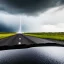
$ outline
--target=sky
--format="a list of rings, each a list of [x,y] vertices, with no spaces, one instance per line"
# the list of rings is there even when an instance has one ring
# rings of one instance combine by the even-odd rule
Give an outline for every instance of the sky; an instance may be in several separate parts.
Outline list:
[[[21,22],[21,31],[24,32],[64,32],[64,0],[0,0],[0,32],[18,32],[20,25],[19,27],[20,24],[20,20]]]

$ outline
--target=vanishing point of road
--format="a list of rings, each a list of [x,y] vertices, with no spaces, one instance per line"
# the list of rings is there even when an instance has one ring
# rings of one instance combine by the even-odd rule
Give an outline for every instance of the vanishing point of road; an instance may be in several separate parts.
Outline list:
[[[7,38],[3,39],[0,40],[0,46],[11,45],[20,45],[24,44],[28,45],[33,44],[46,43],[64,43],[64,42],[52,40],[45,39],[35,38],[37,37],[28,36],[21,34],[18,34],[11,36]]]

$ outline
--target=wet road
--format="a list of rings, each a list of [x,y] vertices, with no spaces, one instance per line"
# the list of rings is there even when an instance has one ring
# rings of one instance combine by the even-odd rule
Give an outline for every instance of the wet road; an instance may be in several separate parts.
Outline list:
[[[16,35],[3,39],[0,40],[0,46],[7,45],[16,45],[27,44],[27,45],[34,44],[34,42],[33,42],[27,38],[24,38],[26,37],[21,34],[16,34]]]
[[[16,35],[3,39],[0,40],[0,46],[7,45],[7,46],[10,45],[20,45],[24,44],[28,45],[33,44],[46,43],[64,43],[60,41],[46,40],[48,39],[42,39],[34,37],[24,35],[20,34],[16,34]]]

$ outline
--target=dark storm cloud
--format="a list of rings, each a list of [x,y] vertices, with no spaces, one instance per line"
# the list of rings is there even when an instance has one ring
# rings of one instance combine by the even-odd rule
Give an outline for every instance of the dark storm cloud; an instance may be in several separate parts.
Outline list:
[[[0,32],[15,32],[15,30],[13,28],[9,27],[4,24],[0,23]]]
[[[56,6],[56,3],[60,1],[60,4],[64,4],[64,0],[0,0],[0,5],[1,3],[0,9],[6,11],[10,13],[22,13],[31,14],[39,12],[44,11],[49,8],[52,7]]]
[[[64,4],[64,0],[60,0],[61,4]]]

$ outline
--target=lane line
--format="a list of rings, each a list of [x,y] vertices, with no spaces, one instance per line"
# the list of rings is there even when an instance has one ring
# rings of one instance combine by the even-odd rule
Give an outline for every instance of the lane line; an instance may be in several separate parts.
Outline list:
[[[19,45],[21,45],[21,42],[18,42]]]
[[[21,40],[21,38],[18,39]]]

